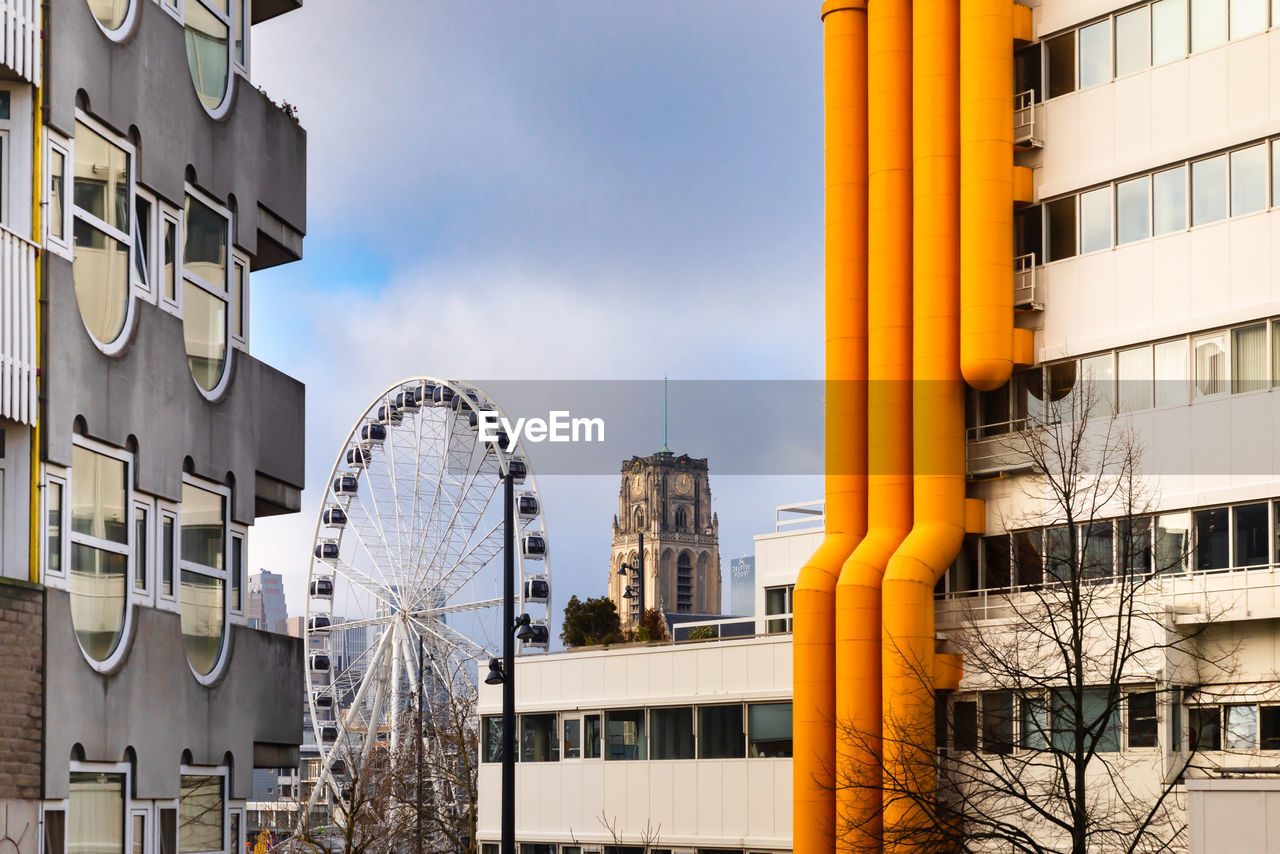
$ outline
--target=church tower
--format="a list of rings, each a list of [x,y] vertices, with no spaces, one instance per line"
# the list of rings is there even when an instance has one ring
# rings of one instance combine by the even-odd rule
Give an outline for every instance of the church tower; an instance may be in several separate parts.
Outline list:
[[[718,546],[718,520],[711,507],[707,460],[678,455],[665,448],[649,457],[633,457],[622,465],[618,515],[614,517],[608,594],[617,606],[624,628],[639,620],[639,597],[627,600],[623,594],[628,583],[635,585],[634,571],[624,578],[617,573],[623,562],[633,567],[639,563],[639,536],[642,532],[645,554],[645,607],[658,608],[664,612],[719,615],[721,611],[721,579]]]

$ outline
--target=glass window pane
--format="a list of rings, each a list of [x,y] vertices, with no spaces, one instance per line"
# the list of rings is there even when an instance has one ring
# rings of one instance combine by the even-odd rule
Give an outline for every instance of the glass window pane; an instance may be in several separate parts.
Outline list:
[[[1194,397],[1198,399],[1204,397],[1225,393],[1227,389],[1227,374],[1226,333],[1216,333],[1199,337],[1194,340],[1194,354],[1195,370]]]
[[[1003,691],[984,694],[982,698],[982,752],[990,754],[1006,754],[1013,751],[1013,736],[1014,710],[1012,693]]]
[[[1150,64],[1151,49],[1150,42],[1150,15],[1148,6],[1142,6],[1137,9],[1115,16],[1115,64],[1117,76],[1122,76],[1147,68]]]
[[[1149,747],[1156,747],[1158,737],[1156,692],[1129,693],[1125,699],[1127,708],[1128,724],[1128,746],[1132,748]]]
[[[1244,749],[1254,749],[1257,745],[1258,726],[1257,713],[1257,707],[1253,705],[1230,705],[1225,708],[1226,714],[1226,731],[1225,748],[1229,750]]]
[[[223,777],[214,775],[185,775],[181,776],[179,804],[179,854],[193,854],[197,852],[214,852],[224,850],[224,812]]]
[[[1099,522],[1081,526],[1082,549],[1081,568],[1083,578],[1092,579],[1109,578],[1114,574],[1113,527],[1111,522]]]
[[[1230,565],[1228,508],[1215,508],[1193,512],[1193,519],[1195,538],[1195,569],[1200,570],[1227,569]]]
[[[759,757],[788,758],[792,756],[792,703],[767,703],[749,704],[748,709],[748,757]]]
[[[1087,415],[1094,417],[1107,417],[1115,411],[1115,375],[1112,354],[1108,353],[1080,360],[1080,375],[1082,383],[1087,383],[1087,396],[1081,403],[1088,406]]]
[[[246,65],[246,46],[245,42],[246,20],[249,14],[248,5],[248,0],[237,0],[234,18],[234,51],[236,64],[242,66]]]
[[[564,759],[570,759],[581,758],[581,721],[577,718],[566,718],[563,723],[564,735]]]
[[[124,774],[88,772],[71,772],[70,777],[67,822],[67,850],[73,854],[124,854]]]
[[[163,273],[165,297],[171,301],[177,301],[176,279],[176,223],[166,219],[164,223],[164,256]]]
[[[1272,350],[1271,365],[1271,381],[1273,386],[1280,386],[1280,320],[1272,322],[1271,331],[1271,346]]]
[[[132,854],[145,854],[146,850],[146,819],[145,815],[137,814],[132,817],[133,830],[132,828]]]
[[[45,809],[43,813],[43,844],[41,850],[45,854],[63,854],[66,850],[66,813],[62,810]]]
[[[698,757],[704,759],[718,759],[741,758],[745,757],[745,738],[743,708],[741,704],[718,706],[701,706],[698,710]]]
[[[135,266],[134,274],[136,280],[149,292],[150,286],[150,277],[148,273],[148,267],[150,256],[150,230],[149,226],[152,207],[149,201],[140,196],[135,199],[135,211],[137,226],[137,233],[134,252]]]
[[[135,568],[134,579],[135,590],[145,591],[147,587],[148,557],[148,514],[146,508],[135,508],[134,564]]]
[[[502,719],[498,716],[484,716],[482,720],[482,762],[500,762],[502,758]]]
[[[601,758],[601,724],[600,715],[584,715],[584,758],[593,759]]]
[[[188,483],[183,483],[181,517],[182,533],[182,561],[220,570],[224,569],[225,528],[226,518],[225,498],[221,495]]]
[[[1075,32],[1073,31],[1047,40],[1048,80],[1048,97],[1052,98],[1072,92],[1076,87],[1075,62],[1076,58],[1075,43]]]
[[[647,758],[645,731],[645,714],[643,708],[630,710],[613,710],[605,712],[606,748],[606,760],[643,760]]]
[[[651,752],[651,759],[657,760],[694,759],[693,710],[690,706],[678,708],[651,709],[649,713]]]
[[[185,281],[183,293],[183,324],[186,353],[191,373],[197,384],[206,391],[213,391],[222,379],[227,357],[227,302],[192,282]]]
[[[1052,710],[1054,748],[1061,751],[1073,752],[1075,748],[1075,722],[1078,717],[1086,729],[1084,748],[1092,745],[1098,753],[1115,752],[1120,750],[1121,720],[1114,710],[1108,715],[1108,688],[1083,689],[1078,704],[1068,691],[1054,691]]]
[[[1196,226],[1214,222],[1225,218],[1227,214],[1227,184],[1226,179],[1227,159],[1224,155],[1192,163],[1192,225]]]
[[[48,487],[46,533],[46,563],[49,573],[62,573],[63,489],[63,484],[55,482],[49,482]]]
[[[1263,390],[1268,387],[1267,376],[1267,324],[1256,324],[1251,326],[1232,329],[1231,334],[1231,384],[1233,393],[1244,393]]]
[[[75,444],[73,448],[71,521],[73,533],[94,537],[127,546],[129,542],[128,516],[126,512],[127,500],[127,464],[123,461]]]
[[[125,623],[128,563],[126,555],[72,542],[70,558],[71,571],[70,590],[72,622],[82,648],[89,657],[97,661],[106,661],[115,651],[121,639]]]
[[[75,207],[127,235],[131,233],[131,218],[130,165],[128,152],[85,124],[77,122],[75,126],[74,154],[75,168],[73,191]]]
[[[1046,578],[1052,581],[1067,581],[1071,579],[1076,567],[1074,558],[1072,538],[1070,531],[1066,526],[1055,526],[1044,529],[1044,561]]]
[[[556,736],[557,716],[554,714],[520,715],[520,762],[553,762],[559,760],[559,750]]]
[[[89,7],[94,16],[106,31],[114,31],[122,25],[128,11],[130,0],[88,0]]]
[[[1147,238],[1151,235],[1150,208],[1150,176],[1145,176],[1117,184],[1117,244],[1123,244]]]
[[[77,217],[73,225],[73,277],[77,302],[83,322],[90,333],[97,341],[105,345],[115,341],[123,329],[128,311],[130,277],[129,246]]]
[[[1233,216],[1260,211],[1266,207],[1266,149],[1263,144],[1230,153],[1231,181],[1231,212]]]
[[[1011,572],[1012,568],[1011,541],[1008,534],[982,537],[983,585],[986,589],[999,590],[1008,589],[1012,584]]]
[[[1266,502],[1232,507],[1234,527],[1234,566],[1241,567],[1267,566],[1270,562],[1270,543],[1268,514],[1269,508]]]
[[[973,701],[956,701],[953,707],[953,747],[958,751],[976,751],[978,745],[977,732],[977,703]]]
[[[207,109],[214,110],[221,105],[227,93],[230,69],[229,27],[200,3],[192,2],[185,5],[185,42],[190,74],[198,96]]]
[[[1274,563],[1280,566],[1280,501],[1277,501],[1274,506],[1274,518],[1276,518],[1274,548]]]
[[[174,590],[175,542],[174,521],[173,517],[164,517],[162,527],[162,591],[164,595],[173,596]]]
[[[1111,221],[1112,207],[1110,186],[1080,194],[1080,215],[1081,253],[1087,253],[1109,248],[1112,244]]]
[[[1110,19],[1079,29],[1079,87],[1085,88],[1111,80],[1110,29]]]
[[[244,265],[236,262],[233,266],[233,273],[234,287],[233,298],[235,302],[235,308],[233,313],[234,333],[237,338],[244,338],[246,331],[246,319],[248,311],[246,286],[247,274]]]
[[[205,282],[225,292],[227,287],[227,255],[228,223],[224,216],[199,200],[187,195],[184,228],[184,246],[183,265],[185,270],[198,276]]]
[[[1133,576],[1142,576],[1151,572],[1152,543],[1151,536],[1151,520],[1146,518],[1134,519],[1122,519],[1116,520],[1116,551],[1117,561],[1124,573]]]
[[[1185,230],[1187,226],[1186,173],[1186,166],[1181,166],[1158,173],[1153,176],[1153,194],[1154,234],[1159,235]]]
[[[1195,52],[1208,49],[1226,43],[1228,36],[1227,0],[1191,0],[1191,50]]]
[[[1152,56],[1153,64],[1160,64],[1185,57],[1187,53],[1187,17],[1186,0],[1159,0],[1152,4]]]
[[[1265,750],[1280,750],[1280,706],[1262,706],[1260,710],[1260,749]]]
[[[1035,587],[1043,582],[1043,566],[1041,534],[1038,528],[1030,531],[1015,532],[1012,537],[1015,566],[1019,587]]]
[[[1188,722],[1190,747],[1196,751],[1217,750],[1221,749],[1220,726],[1220,709],[1216,706],[1194,707],[1188,710]]]
[[[1154,348],[1155,366],[1155,406],[1160,407],[1183,405],[1188,402],[1189,369],[1188,364],[1188,344],[1186,339],[1179,339],[1156,344]]]
[[[1153,382],[1154,376],[1152,347],[1139,347],[1120,351],[1117,356],[1118,383],[1119,389],[1119,411],[1123,413],[1140,411],[1151,407],[1153,403]]]
[[[243,609],[242,590],[242,585],[244,554],[244,537],[236,536],[231,539],[231,606],[233,610],[239,611]]]
[[[1020,729],[1019,746],[1026,750],[1043,750],[1047,748],[1047,735],[1049,731],[1048,706],[1042,697],[1022,697],[1019,702],[1020,708]]]
[[[200,573],[183,570],[181,574],[181,590],[180,621],[186,655],[194,671],[202,676],[212,672],[220,657],[225,622],[224,599],[224,583],[222,579]]]
[[[1049,202],[1044,205],[1048,238],[1048,258],[1050,262],[1073,257],[1077,251],[1076,226],[1076,196],[1070,196]]]
[[[1246,37],[1261,32],[1267,28],[1267,0],[1230,0],[1230,38],[1234,40]]]
[[[1157,516],[1156,521],[1155,554],[1157,572],[1182,572],[1187,570],[1190,557],[1190,514],[1185,512]]]
[[[949,593],[961,593],[977,591],[979,582],[978,545],[978,537],[974,535],[966,535],[959,551],[950,569],[950,584]]]
[[[49,224],[50,234],[54,239],[65,240],[65,211],[64,207],[66,155],[60,151],[52,150],[50,161],[50,193]]]

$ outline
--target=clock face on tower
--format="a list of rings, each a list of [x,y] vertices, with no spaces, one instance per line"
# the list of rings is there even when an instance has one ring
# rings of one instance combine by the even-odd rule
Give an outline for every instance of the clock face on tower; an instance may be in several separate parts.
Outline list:
[[[645,477],[641,474],[634,474],[630,480],[631,484],[631,490],[632,494],[638,496],[643,495],[645,488]]]
[[[692,477],[687,473],[680,473],[675,480],[675,489],[678,494],[687,495],[691,493],[693,484]]]

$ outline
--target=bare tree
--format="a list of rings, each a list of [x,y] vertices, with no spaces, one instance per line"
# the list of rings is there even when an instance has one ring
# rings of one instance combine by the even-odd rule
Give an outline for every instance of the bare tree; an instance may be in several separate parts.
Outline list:
[[[1187,567],[1188,537],[1163,536],[1155,523],[1156,496],[1141,468],[1143,447],[1087,381],[1068,390],[1045,389],[1042,406],[1006,442],[1006,453],[1022,458],[1026,469],[1012,511],[1004,515],[1005,538],[989,541],[986,585],[971,584],[937,609],[940,651],[962,654],[968,695],[937,695],[926,663],[913,663],[920,699],[938,702],[936,735],[886,723],[884,733],[905,733],[900,749],[918,762],[839,770],[836,787],[863,789],[905,820],[885,828],[885,842],[909,843],[921,851],[1114,852],[1165,852],[1185,846],[1185,808],[1177,786],[1193,759],[1174,726],[1157,724],[1179,713],[1184,692],[1224,676],[1235,651],[1206,633],[1212,616],[1201,613],[1195,623],[1175,621],[1163,589],[1169,574]],[[839,736],[860,755],[879,755],[879,736],[839,725]],[[871,845],[863,829],[846,820],[836,830],[858,851]],[[977,555],[978,541],[972,540],[956,566]],[[909,773],[925,773],[929,779],[902,779]]]
[[[650,854],[651,849],[658,845],[660,841],[661,823],[654,825],[651,819],[647,819],[644,830],[640,832],[636,839],[628,841],[619,827],[616,816],[611,819],[602,810],[597,820],[613,840],[613,852],[619,852],[625,849],[639,849],[642,854]]]

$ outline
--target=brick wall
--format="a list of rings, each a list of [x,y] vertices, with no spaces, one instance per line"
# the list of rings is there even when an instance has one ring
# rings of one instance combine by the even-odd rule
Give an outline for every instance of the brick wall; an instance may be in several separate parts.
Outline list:
[[[41,796],[41,749],[43,714],[43,648],[44,588],[25,582],[0,578],[0,693],[3,697],[0,707],[0,798],[36,799]]]

